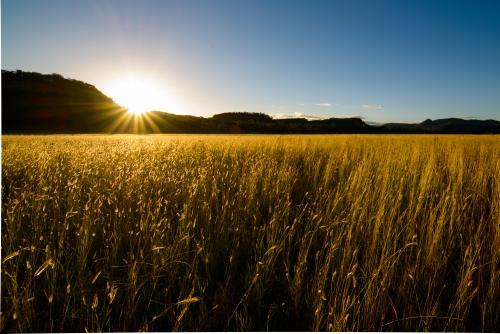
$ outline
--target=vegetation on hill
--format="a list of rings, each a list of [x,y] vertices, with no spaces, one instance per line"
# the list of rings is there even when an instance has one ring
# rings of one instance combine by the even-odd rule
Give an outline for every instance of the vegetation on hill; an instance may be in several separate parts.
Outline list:
[[[117,118],[126,111],[115,103],[92,85],[77,80],[67,79],[57,74],[45,75],[33,72],[11,71],[2,71],[2,132],[7,133],[76,133],[80,132],[93,133],[100,133],[105,131],[110,121]]]
[[[221,133],[302,133],[306,134],[319,133],[490,133],[500,133],[500,122],[492,120],[485,121],[475,120],[449,119],[432,121],[428,120],[418,124],[388,124],[381,126],[371,126],[358,118],[334,118],[315,120],[308,120],[303,118],[287,119],[273,119],[268,115],[260,113],[222,113],[209,118],[179,115],[154,110],[143,116],[132,116],[93,86],[77,80],[66,79],[57,74],[45,75],[37,73],[17,71],[2,71],[2,132],[7,133]]]

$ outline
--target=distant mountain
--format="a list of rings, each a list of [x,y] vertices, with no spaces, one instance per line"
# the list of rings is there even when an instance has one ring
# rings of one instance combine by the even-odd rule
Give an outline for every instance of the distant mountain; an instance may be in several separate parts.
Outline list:
[[[208,118],[190,116],[178,115],[157,111],[153,111],[148,113],[147,117],[154,121],[161,133],[224,133],[231,134],[260,133],[264,134],[283,133],[363,133],[370,132],[370,127],[357,118],[332,118],[324,120],[319,120],[309,121],[303,118],[285,119],[276,120],[266,114],[258,113],[248,113],[244,112],[238,113],[227,113],[217,114]]]
[[[399,123],[391,123],[385,124],[379,127],[381,131],[385,132],[402,133],[457,133],[470,134],[493,133],[500,133],[500,122],[495,120],[477,120],[475,119],[467,120],[456,118],[448,118],[446,119],[442,119],[432,120],[428,119],[420,123],[413,124]]]
[[[126,109],[118,105],[92,85],[76,80],[68,79],[56,74],[46,75],[32,72],[14,71],[2,71],[2,133],[236,133],[303,133],[308,134],[325,133],[500,133],[500,122],[492,120],[483,121],[457,119],[427,120],[418,124],[391,123],[378,126],[369,125],[359,118],[333,118],[317,120],[308,120],[304,118],[274,119],[268,115],[260,113],[221,113],[208,118],[172,114],[153,110],[143,117],[136,117],[128,113]]]

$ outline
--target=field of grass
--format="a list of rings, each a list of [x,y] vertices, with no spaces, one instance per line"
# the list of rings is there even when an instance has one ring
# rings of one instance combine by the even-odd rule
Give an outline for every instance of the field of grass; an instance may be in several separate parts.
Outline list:
[[[352,136],[192,136],[2,136],[2,217],[1,314],[0,331],[273,330],[395,330],[500,331],[500,136]]]

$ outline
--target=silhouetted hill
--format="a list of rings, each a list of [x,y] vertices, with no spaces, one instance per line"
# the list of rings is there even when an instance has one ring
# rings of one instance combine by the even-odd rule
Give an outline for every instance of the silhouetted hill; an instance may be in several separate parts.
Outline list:
[[[378,127],[383,131],[398,133],[457,133],[470,134],[493,133],[500,133],[500,122],[495,120],[467,120],[456,118],[449,118],[445,119],[432,120],[428,119],[420,123],[413,124],[399,123],[389,123]]]
[[[83,82],[64,78],[58,74],[44,75],[32,72],[13,71],[2,71],[2,132],[7,133],[66,133],[76,132],[97,133],[105,131],[111,119],[115,118],[126,111],[93,86]]]
[[[331,118],[323,120],[317,120],[309,121],[303,118],[279,119],[272,119],[269,115],[260,113],[225,113],[215,115],[208,119],[211,124],[211,128],[223,133],[339,133],[366,132],[371,129],[361,119],[355,118]]]
[[[217,114],[209,118],[171,114],[159,111],[152,111],[141,117],[131,115],[92,85],[76,80],[68,79],[56,74],[46,75],[32,72],[14,71],[2,71],[2,133],[270,133],[382,133],[500,133],[500,122],[492,120],[483,121],[456,119],[427,120],[418,124],[391,123],[378,126],[370,126],[358,118],[332,118],[320,120],[308,120],[304,118],[273,119],[268,114],[239,112]]]

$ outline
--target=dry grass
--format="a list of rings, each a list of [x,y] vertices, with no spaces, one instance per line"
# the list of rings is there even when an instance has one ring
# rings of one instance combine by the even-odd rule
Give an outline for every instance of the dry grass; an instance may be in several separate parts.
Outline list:
[[[397,330],[500,331],[500,136],[32,136],[4,136],[2,162],[2,296],[1,331],[261,330]]]

